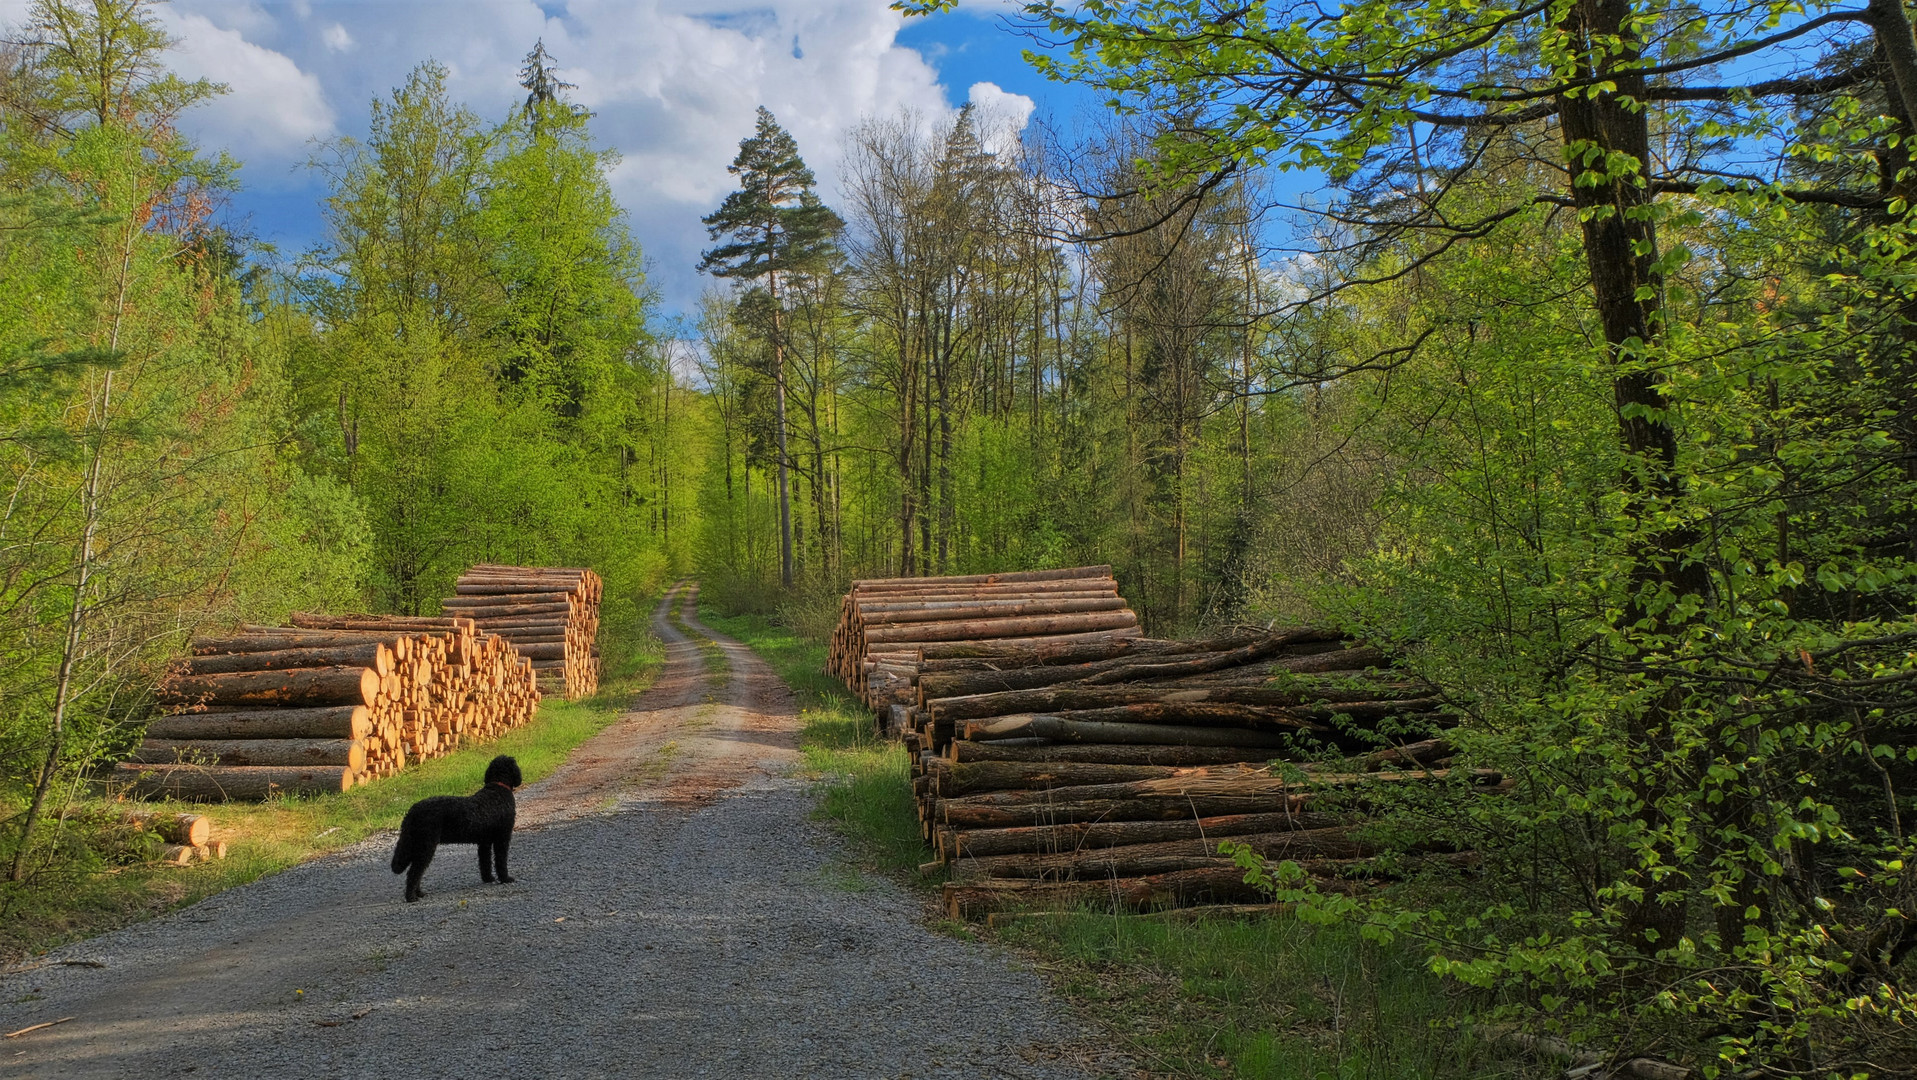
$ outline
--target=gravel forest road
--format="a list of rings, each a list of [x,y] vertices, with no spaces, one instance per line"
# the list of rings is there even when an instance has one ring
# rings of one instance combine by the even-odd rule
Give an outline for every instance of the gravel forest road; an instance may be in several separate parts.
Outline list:
[[[1079,1079],[1094,1075],[1073,1024],[1036,978],[998,951],[939,937],[920,926],[920,902],[891,883],[855,873],[839,840],[809,818],[814,797],[793,773],[798,722],[787,691],[763,661],[697,622],[694,584],[670,592],[652,616],[668,657],[659,679],[619,721],[578,748],[555,775],[521,790],[510,886],[481,885],[468,846],[441,851],[418,904],[401,902],[401,879],[389,872],[390,833],[165,916],[56,951],[29,968],[0,974],[0,1032],[70,1016],[73,1020],[0,1043],[0,1077],[419,1078],[853,1077]],[[676,600],[683,627],[719,647],[725,671],[709,671],[703,650],[667,617]]]

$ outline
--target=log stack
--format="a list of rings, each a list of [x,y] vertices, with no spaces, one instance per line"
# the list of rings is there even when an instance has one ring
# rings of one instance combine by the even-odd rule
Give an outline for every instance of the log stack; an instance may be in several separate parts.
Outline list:
[[[449,752],[463,742],[488,740],[531,719],[539,699],[532,665],[502,638],[475,630],[468,620],[371,615],[329,616],[294,614],[288,627],[244,626],[236,634],[193,639],[192,656],[177,665],[155,690],[163,714],[150,722],[142,743],[115,775],[138,794],[215,801],[251,801],[277,794],[336,792],[395,773],[410,763]]]
[[[1359,838],[1368,793],[1387,783],[1453,783],[1472,789],[1498,785],[1500,776],[1449,770],[1449,747],[1428,735],[1447,722],[1432,688],[1393,669],[1382,652],[1332,629],[1296,627],[1187,643],[1130,639],[1055,647],[1020,645],[920,661],[915,705],[895,707],[912,767],[922,831],[935,857],[925,868],[951,872],[944,899],[951,918],[969,918],[1003,907],[1095,901],[1130,908],[1256,900],[1243,871],[1217,849],[1221,840],[1244,844],[1264,857],[1296,860],[1328,887],[1352,890],[1381,874],[1374,849]],[[1469,862],[1469,854],[1438,852],[1423,857]]]
[[[518,567],[479,563],[457,581],[454,596],[442,601],[443,614],[471,620],[476,627],[506,639],[532,662],[543,692],[573,700],[596,693],[599,684],[600,666],[597,638],[603,582],[591,569]]]
[[[989,652],[1006,648],[1059,648],[1077,644],[1107,644],[1139,637],[1138,619],[1118,590],[1109,565],[986,575],[859,580],[854,582],[842,602],[840,619],[828,647],[828,671],[843,680],[863,702],[884,714],[890,706],[915,701],[917,668],[925,657],[964,657],[979,649]]]

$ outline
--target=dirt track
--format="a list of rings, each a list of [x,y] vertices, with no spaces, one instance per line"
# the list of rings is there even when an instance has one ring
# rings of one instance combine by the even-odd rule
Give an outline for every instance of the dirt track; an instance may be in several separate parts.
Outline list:
[[[808,820],[812,796],[791,773],[798,725],[786,688],[756,656],[698,624],[690,588],[680,592],[683,625],[718,645],[725,670],[708,673],[704,653],[666,619],[670,593],[652,619],[668,650],[662,675],[622,719],[580,747],[556,774],[522,791],[511,886],[480,885],[467,848],[447,849],[427,876],[425,901],[407,906],[387,865],[390,836],[373,840],[138,926],[58,951],[39,968],[0,976],[0,1031],[73,1015],[73,1021],[0,1043],[0,1076],[418,1077],[1087,1077],[1064,1049],[1069,1025],[1035,979],[995,953],[929,934],[917,925],[917,901],[850,868],[837,841]]]

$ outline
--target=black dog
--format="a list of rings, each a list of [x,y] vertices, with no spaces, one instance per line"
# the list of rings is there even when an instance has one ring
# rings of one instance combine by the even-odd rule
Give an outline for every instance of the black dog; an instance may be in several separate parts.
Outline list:
[[[476,843],[482,881],[492,883],[496,877],[501,884],[515,881],[507,872],[507,856],[516,813],[513,790],[523,782],[515,758],[502,755],[491,760],[484,775],[485,786],[472,796],[434,796],[415,803],[404,816],[391,866],[394,873],[407,873],[405,900],[411,903],[424,897],[419,884],[440,843]]]

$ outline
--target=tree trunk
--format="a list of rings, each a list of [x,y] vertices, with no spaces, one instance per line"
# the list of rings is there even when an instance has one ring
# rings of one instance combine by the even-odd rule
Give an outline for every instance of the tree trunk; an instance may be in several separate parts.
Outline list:
[[[1239,763],[1264,763],[1275,755],[1263,748],[1114,744],[1020,745],[1005,742],[977,742],[954,739],[946,748],[947,759],[957,764],[992,762],[1075,762],[1115,765],[1151,765],[1187,767]]]
[[[1290,831],[1327,829],[1353,824],[1356,818],[1348,814],[1306,811],[1228,815],[1176,821],[1107,821],[988,830],[939,830],[938,851],[945,860],[1027,853],[1058,854],[1132,845]]]
[[[1566,11],[1563,25],[1580,57],[1576,74],[1610,84],[1557,98],[1567,154],[1573,159],[1569,192],[1578,209],[1597,310],[1616,367],[1613,389],[1626,465],[1622,485],[1630,500],[1627,510],[1641,528],[1631,542],[1632,590],[1620,623],[1654,639],[1673,630],[1667,610],[1646,610],[1637,598],[1667,590],[1679,596],[1706,596],[1711,588],[1706,567],[1687,553],[1700,539],[1693,528],[1653,524],[1683,517],[1672,506],[1683,495],[1676,471],[1677,437],[1663,390],[1668,381],[1650,353],[1662,330],[1664,284],[1657,268],[1657,239],[1646,178],[1651,174],[1649,122],[1643,75],[1626,66],[1639,55],[1637,17],[1629,0],[1577,0]],[[1663,796],[1680,768],[1669,756],[1682,688],[1674,684],[1624,721],[1631,752],[1640,757],[1638,791],[1645,829],[1654,836],[1665,831]],[[1659,894],[1682,893],[1679,879],[1638,869],[1626,874],[1644,899],[1626,903],[1625,934],[1648,954],[1677,942],[1686,919],[1683,903],[1661,903]],[[1666,844],[1657,859],[1669,868],[1681,861]],[[1634,161],[1634,174],[1613,163]]]
[[[353,786],[355,775],[344,766],[286,767],[244,767],[177,765],[139,765],[123,763],[115,768],[113,779],[141,796],[207,801],[259,801],[274,795],[339,793]]]
[[[279,738],[271,739],[160,739],[148,737],[128,758],[128,762],[143,764],[193,764],[235,766],[343,766],[356,773],[365,769],[366,753],[362,743],[352,739]]]
[[[1252,730],[1236,727],[1211,727],[1150,723],[1092,722],[1047,715],[1018,715],[968,722],[954,728],[951,737],[981,742],[1009,739],[1041,738],[1058,742],[1117,743],[1178,746],[1264,748],[1279,751],[1296,748],[1290,733],[1276,730]],[[1327,730],[1300,720],[1293,730],[1322,736]],[[1119,710],[1099,710],[1103,713],[1115,713]]]
[[[772,336],[773,340],[778,461],[777,470],[777,492],[779,507],[781,576],[782,584],[789,589],[794,583],[794,557],[790,491],[786,401],[787,395],[782,314],[777,273],[767,274],[771,304]]]
[[[169,706],[224,705],[275,705],[298,706],[338,705],[373,705],[381,686],[381,676],[369,667],[329,667],[167,678],[156,690],[156,701]]]
[[[1235,867],[1184,871],[1148,877],[1091,882],[1057,883],[1023,880],[946,884],[941,898],[948,918],[962,920],[1005,908],[1038,906],[1112,908],[1127,910],[1153,907],[1186,906],[1199,903],[1249,902],[1265,898],[1259,890],[1244,882],[1245,870]]]
[[[394,653],[382,642],[370,642],[351,646],[240,652],[192,657],[175,665],[178,673],[189,676],[330,666],[370,667],[382,676],[393,673]]]
[[[348,706],[309,708],[277,708],[184,714],[156,717],[147,724],[146,734],[151,739],[364,739],[373,732],[371,713],[367,706]]]
[[[1217,853],[1221,841],[1246,845],[1267,859],[1362,858],[1376,855],[1376,847],[1354,840],[1350,825],[1317,829],[1276,831],[1228,837],[1200,837],[1050,854],[1032,853],[976,858],[964,864],[967,870],[984,877],[1071,880],[1136,877],[1186,870],[1233,867],[1232,858]]]

